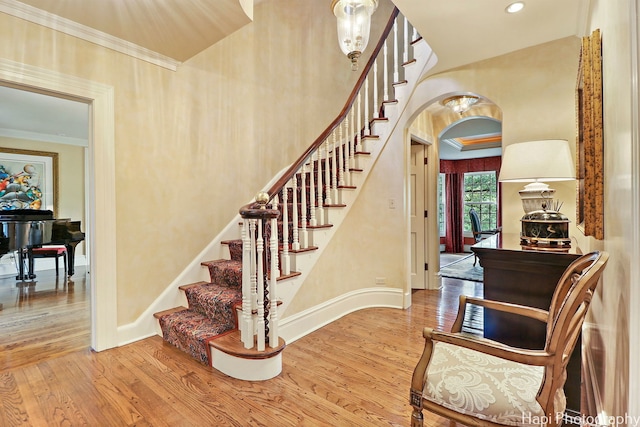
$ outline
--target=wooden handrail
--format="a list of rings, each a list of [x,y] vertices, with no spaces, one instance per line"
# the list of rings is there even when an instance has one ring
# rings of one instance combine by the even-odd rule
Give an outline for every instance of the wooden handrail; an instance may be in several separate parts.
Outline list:
[[[369,73],[394,25],[394,21],[399,13],[398,7],[395,7],[379,40],[343,108],[336,118],[330,124],[304,152],[271,187],[267,192],[270,200],[279,193],[307,161],[312,154],[319,148],[326,139],[345,119]],[[260,216],[260,212],[255,212],[259,210],[258,203],[254,202],[243,206],[240,210],[241,215],[250,212],[256,216]],[[260,209],[265,215],[269,210]]]

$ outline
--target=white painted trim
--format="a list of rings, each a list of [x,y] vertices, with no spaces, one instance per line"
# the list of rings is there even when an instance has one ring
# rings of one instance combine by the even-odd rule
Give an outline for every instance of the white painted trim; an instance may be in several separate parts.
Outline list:
[[[172,71],[176,71],[181,62],[161,54],[135,44],[78,23],[15,0],[0,0],[0,11],[12,16],[64,33],[101,46],[162,67]]]
[[[282,319],[279,324],[280,336],[289,344],[322,327],[352,312],[367,308],[380,307],[403,309],[404,303],[404,294],[402,289],[396,288],[363,288],[339,296],[316,306]]]
[[[233,378],[249,381],[262,381],[272,379],[281,373],[282,369],[282,351],[273,357],[264,359],[248,359],[232,356],[221,351],[215,348],[211,348],[212,363],[212,367]]]
[[[14,129],[0,128],[0,136],[9,138],[30,140],[71,145],[84,147],[88,147],[88,140],[80,138],[70,137],[26,131],[18,130]]]
[[[632,196],[631,217],[635,219],[640,218],[640,125],[639,121],[640,105],[640,0],[630,0],[630,15],[631,76],[631,116],[632,120],[631,127],[632,173],[631,192]],[[640,329],[640,311],[636,309],[640,304],[640,290],[637,286],[640,282],[640,265],[637,261],[640,257],[640,221],[632,221],[632,244],[630,256],[629,306],[630,310],[628,331],[629,353],[627,357],[629,361],[636,360],[640,350],[640,342],[637,338],[637,333]],[[629,367],[629,383],[628,406],[629,414],[636,417],[640,415],[640,367],[638,363],[630,362]]]
[[[88,174],[89,174],[87,223],[85,227],[87,231],[90,257],[90,273],[91,307],[92,325],[91,344],[94,350],[99,351],[116,346],[117,302],[115,219],[115,156],[114,147],[115,141],[114,90],[111,86],[0,58],[0,82],[8,82],[15,86],[29,87],[54,94],[66,94],[89,103],[91,120]]]

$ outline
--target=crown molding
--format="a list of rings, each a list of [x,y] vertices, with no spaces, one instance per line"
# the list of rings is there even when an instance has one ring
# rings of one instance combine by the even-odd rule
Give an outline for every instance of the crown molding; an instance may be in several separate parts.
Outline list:
[[[0,0],[0,12],[64,33],[135,58],[176,72],[180,62],[159,53],[78,23],[20,2],[16,0]]]
[[[21,139],[33,141],[38,141],[85,147],[89,146],[88,139],[48,134],[4,128],[0,128],[0,137],[16,139]]]

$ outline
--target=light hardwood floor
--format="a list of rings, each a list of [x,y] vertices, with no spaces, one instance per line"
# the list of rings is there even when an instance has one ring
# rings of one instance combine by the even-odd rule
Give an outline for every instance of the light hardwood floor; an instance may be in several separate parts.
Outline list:
[[[448,329],[457,309],[457,296],[462,292],[471,295],[481,295],[481,284],[447,279],[440,291],[416,291],[413,295],[413,306],[407,310],[378,308],[362,310],[348,315],[289,345],[284,351],[282,374],[267,382],[248,382],[232,379],[197,362],[157,337],[98,353],[89,349],[89,326],[88,285],[75,276],[73,286],[45,289],[46,276],[41,274],[33,292],[27,296],[14,289],[8,292],[6,286],[16,286],[15,280],[0,281],[3,308],[0,313],[0,426],[372,426],[410,426],[411,408],[408,403],[410,377],[423,347],[422,328],[426,326]],[[449,426],[448,420],[424,413],[426,426]]]

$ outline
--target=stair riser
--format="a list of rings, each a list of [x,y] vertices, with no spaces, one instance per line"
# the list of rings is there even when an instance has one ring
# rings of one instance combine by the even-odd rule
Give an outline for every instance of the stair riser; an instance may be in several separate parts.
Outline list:
[[[235,314],[235,306],[241,303],[242,297],[240,291],[235,289],[223,288],[213,285],[187,289],[185,292],[189,305],[189,309],[209,318],[214,319],[221,324],[225,325],[225,329],[232,329],[236,327],[237,323],[237,318]]]

